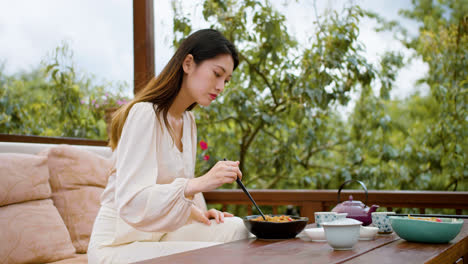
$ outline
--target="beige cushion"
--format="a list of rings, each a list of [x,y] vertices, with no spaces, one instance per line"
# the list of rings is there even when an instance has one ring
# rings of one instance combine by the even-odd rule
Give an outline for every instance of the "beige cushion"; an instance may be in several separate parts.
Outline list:
[[[61,215],[68,229],[74,245],[78,253],[86,253],[93,225],[100,206],[100,196],[103,188],[88,186],[76,190],[54,193],[53,196],[54,203]]]
[[[73,243],[78,253],[86,253],[94,221],[100,207],[99,198],[106,184],[112,164],[109,160],[89,151],[66,145],[60,145],[40,154],[48,156],[48,164],[50,176],[50,182],[52,190],[52,198],[68,229]]]
[[[75,250],[71,242],[70,237],[62,219],[53,204],[52,199],[46,199],[42,200],[32,201],[8,205],[0,207],[0,236],[1,240],[0,251],[0,260],[4,263],[45,263],[60,260],[74,256]]]
[[[105,188],[107,181],[109,171],[111,167],[111,163],[110,160],[91,152],[68,145],[59,145],[41,153],[41,155],[46,154],[48,155],[48,164],[50,176],[50,183],[53,193],[68,190],[78,189],[84,186],[93,186]]]
[[[47,166],[47,158],[34,155],[24,154],[4,153],[0,153],[0,206],[12,204],[26,201],[43,199],[51,197],[51,189],[48,181],[49,177],[49,174]]]

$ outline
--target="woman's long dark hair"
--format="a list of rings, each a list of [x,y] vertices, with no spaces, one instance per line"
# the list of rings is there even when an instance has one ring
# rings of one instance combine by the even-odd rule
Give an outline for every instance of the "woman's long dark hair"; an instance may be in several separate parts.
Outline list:
[[[156,111],[156,115],[159,119],[159,114],[162,113],[165,125],[170,128],[167,116],[170,105],[171,106],[180,90],[184,73],[182,66],[184,60],[188,54],[192,55],[196,64],[208,59],[211,59],[221,54],[231,54],[234,64],[234,69],[236,69],[239,63],[238,54],[234,45],[223,36],[219,31],[212,29],[204,29],[195,32],[183,41],[169,62],[157,77],[151,79],[145,87],[135,95],[134,99],[127,104],[119,108],[112,117],[110,135],[109,145],[113,150],[117,147],[125,121],[132,106],[139,102],[151,102],[157,106]],[[195,102],[186,109],[191,110],[196,106]]]

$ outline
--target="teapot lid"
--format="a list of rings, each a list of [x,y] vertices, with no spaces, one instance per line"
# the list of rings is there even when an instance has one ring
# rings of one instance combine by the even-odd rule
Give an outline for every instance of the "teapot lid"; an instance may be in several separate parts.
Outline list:
[[[354,216],[362,216],[367,215],[367,210],[368,210],[367,206],[360,201],[352,201],[353,198],[350,194],[349,200],[341,203],[336,206],[336,207],[332,209],[333,212],[342,213],[348,213],[347,217]]]
[[[344,201],[342,204],[342,205],[347,206],[355,206],[364,207],[362,208],[366,207],[365,204],[360,201],[355,201],[354,202],[353,197],[354,196],[350,195],[348,201]]]

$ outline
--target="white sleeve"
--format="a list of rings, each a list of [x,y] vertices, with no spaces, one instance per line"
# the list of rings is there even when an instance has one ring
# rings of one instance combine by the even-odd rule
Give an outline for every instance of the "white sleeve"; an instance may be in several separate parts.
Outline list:
[[[184,192],[188,179],[178,178],[169,184],[156,184],[158,175],[158,165],[156,149],[157,138],[161,136],[162,131],[151,103],[137,103],[131,109],[124,125],[116,152],[116,182],[115,199],[119,216],[129,225],[140,230],[150,232],[167,232],[172,231],[184,225],[189,217],[191,212],[190,207],[194,202],[185,197]]]

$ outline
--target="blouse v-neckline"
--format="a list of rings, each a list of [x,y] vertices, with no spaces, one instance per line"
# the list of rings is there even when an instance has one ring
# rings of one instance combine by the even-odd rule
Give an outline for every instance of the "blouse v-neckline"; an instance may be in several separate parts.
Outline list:
[[[182,134],[180,140],[181,145],[182,143],[182,150],[179,149],[175,141],[175,139],[173,139],[173,148],[175,148],[176,152],[180,154],[182,154],[184,153],[185,145],[184,138],[186,133],[185,132],[186,129],[185,128],[186,122],[185,117],[186,113],[184,112],[182,115]],[[172,138],[170,135],[169,133],[169,137]]]

